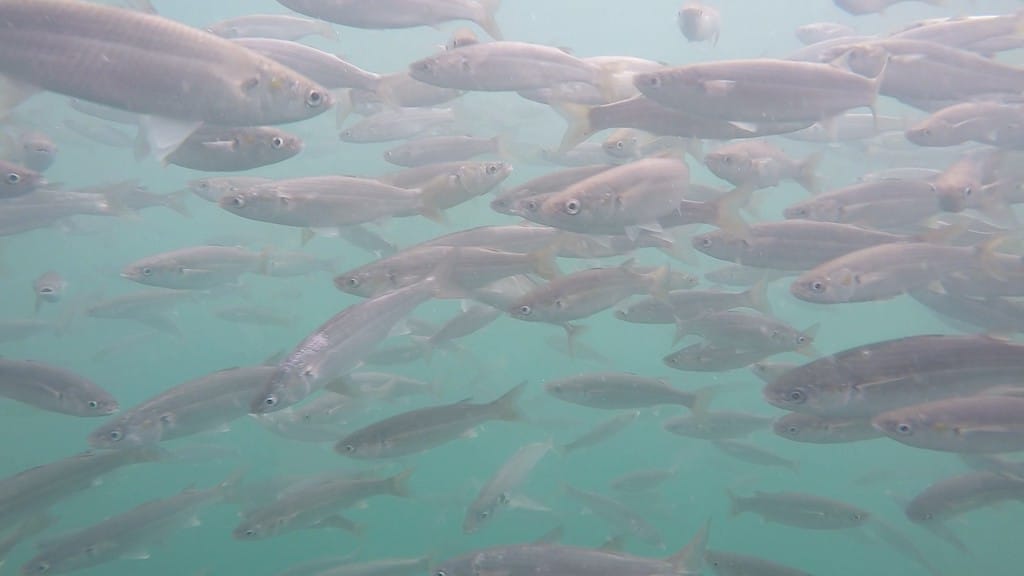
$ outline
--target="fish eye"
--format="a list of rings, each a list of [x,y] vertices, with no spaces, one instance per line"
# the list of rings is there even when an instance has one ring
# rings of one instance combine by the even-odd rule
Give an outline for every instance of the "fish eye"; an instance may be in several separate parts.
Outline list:
[[[230,202],[233,207],[240,208],[245,206],[245,201],[244,197],[240,195],[236,195],[231,198]]]
[[[661,84],[661,79],[657,76],[649,76],[646,81],[648,86],[655,87],[659,87]]]
[[[142,274],[145,276],[151,276],[153,272],[153,270],[149,267],[146,267],[142,268]]]
[[[278,405],[278,399],[276,395],[270,394],[265,397],[263,401],[264,406],[268,407],[272,407]]]
[[[532,308],[528,305],[523,305],[518,308],[519,315],[520,314],[526,316],[530,315],[532,311]]]
[[[482,511],[478,513],[478,518],[482,520],[483,520],[489,517],[489,512],[485,510]]]
[[[794,435],[799,434],[800,430],[797,426],[791,425],[787,427],[786,431],[790,434]]]
[[[728,165],[732,163],[732,157],[728,155],[726,155],[722,157],[724,163]]]
[[[47,562],[39,562],[35,568],[37,573],[44,573],[48,572],[50,568],[50,564]]]
[[[6,179],[7,183],[12,185],[17,184],[21,181],[21,177],[18,173],[11,172],[7,174]]]
[[[98,402],[94,400],[90,400],[87,404],[89,407],[94,409],[98,407],[99,403]]]
[[[306,97],[306,102],[307,106],[312,107],[318,107],[323,104],[324,98],[320,91],[316,90],[311,90]]]
[[[820,281],[814,281],[809,284],[811,290],[814,292],[820,293],[824,291],[825,287],[824,283]]]
[[[357,277],[353,276],[354,277],[350,277],[345,281],[346,285],[352,288],[358,287],[360,285],[360,281]]]
[[[909,435],[913,432],[913,428],[910,424],[906,423],[901,423],[897,425],[896,430],[899,433],[903,435]]]
[[[442,570],[439,570],[435,572],[434,576],[448,576],[446,571]]]
[[[580,204],[578,200],[572,199],[565,202],[565,212],[570,215],[575,215],[579,213],[580,209]]]
[[[620,140],[615,143],[615,147],[620,150],[622,150],[624,147],[625,146],[623,141],[621,140]]]
[[[115,429],[108,432],[108,437],[111,441],[118,442],[122,438],[122,434],[120,430]]]
[[[972,195],[973,189],[969,186],[968,186],[963,189],[962,193],[964,197],[968,197]]]
[[[278,149],[282,147],[284,144],[284,140],[280,137],[274,137],[271,141],[272,148]]]
[[[924,519],[929,520],[935,519],[934,518],[934,514],[930,512],[923,514]]]
[[[242,85],[243,90],[249,91],[258,87],[260,83],[259,77],[252,77],[245,81]]]
[[[554,306],[559,309],[563,309],[567,306],[566,305],[565,301],[562,299],[556,299],[554,302]]]
[[[793,389],[788,393],[786,397],[789,402],[794,403],[803,403],[806,399],[804,394],[801,390],[797,389]]]
[[[703,247],[707,248],[711,247],[713,243],[712,239],[708,237],[703,237],[700,242]]]
[[[351,444],[347,444],[343,446],[343,450],[348,453],[352,453],[355,452],[355,446]]]
[[[527,211],[533,212],[536,211],[538,206],[536,200],[526,200],[523,204]]]
[[[51,287],[43,287],[39,290],[40,294],[48,295],[54,293],[54,289]]]
[[[486,169],[486,173],[490,175],[496,174],[498,171],[498,166],[493,164],[489,165],[488,165]]]
[[[797,337],[797,343],[798,343],[802,344],[807,342],[808,338],[803,335],[801,335]]]
[[[249,528],[244,531],[245,536],[250,537],[255,536],[256,532],[254,529]]]

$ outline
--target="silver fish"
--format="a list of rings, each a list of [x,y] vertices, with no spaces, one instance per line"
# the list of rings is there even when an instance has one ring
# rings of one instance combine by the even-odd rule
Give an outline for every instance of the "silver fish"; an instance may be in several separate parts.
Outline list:
[[[59,367],[32,361],[0,358],[0,396],[15,400],[44,410],[82,417],[99,417],[113,414],[119,410],[119,404],[111,394],[84,377]]]
[[[540,461],[552,448],[550,441],[524,445],[506,460],[494,473],[467,508],[462,527],[464,533],[475,533],[498,512],[502,507],[512,505],[514,500],[514,493],[527,478]]]

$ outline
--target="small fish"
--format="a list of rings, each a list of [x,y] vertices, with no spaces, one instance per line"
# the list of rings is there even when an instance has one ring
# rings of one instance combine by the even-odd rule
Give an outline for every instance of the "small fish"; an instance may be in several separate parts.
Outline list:
[[[265,272],[267,255],[237,247],[208,245],[189,247],[157,254],[140,259],[126,266],[121,273],[122,277],[141,284],[176,289],[204,290],[227,284],[235,283],[242,274]]]
[[[790,492],[757,492],[749,497],[739,497],[728,491],[730,502],[730,514],[735,516],[747,512],[751,512],[760,516],[767,521],[794,527],[813,530],[838,530],[854,528],[862,525],[870,519],[869,512],[846,503],[810,494]]]
[[[464,533],[475,533],[503,507],[514,506],[516,497],[514,493],[524,482],[543,457],[553,448],[550,442],[525,444],[504,462],[481,489],[466,511],[462,527]]]
[[[253,14],[223,20],[207,26],[206,30],[218,36],[226,38],[269,38],[294,41],[312,35],[317,35],[330,40],[338,40],[337,34],[329,23],[285,14]]]
[[[713,45],[717,45],[720,32],[720,12],[715,8],[699,2],[689,2],[678,10],[677,19],[678,27],[686,39],[690,42],[710,41]]]
[[[663,485],[663,483],[676,475],[678,471],[676,467],[666,469],[656,468],[640,470],[624,474],[615,478],[610,482],[610,486],[613,490],[630,493],[651,491]]]
[[[791,413],[779,418],[772,426],[776,434],[794,441],[819,444],[849,443],[879,438],[883,435],[871,425],[871,421],[866,419],[846,419],[822,417],[809,414]]]
[[[59,367],[32,361],[0,358],[0,396],[15,400],[44,410],[82,417],[100,417],[112,414],[119,410],[119,404],[112,395],[84,377]]]
[[[637,410],[616,415],[598,424],[575,439],[563,445],[557,447],[558,453],[567,454],[583,448],[591,447],[604,441],[619,433],[639,417],[641,411]]]
[[[705,563],[713,571],[716,576],[811,576],[809,573],[759,557],[739,554],[720,550],[709,550],[705,551]]]
[[[614,499],[595,492],[582,490],[565,484],[565,490],[568,495],[582,503],[585,507],[614,527],[638,538],[645,543],[658,547],[664,547],[664,543],[658,530],[638,513],[627,505]]]
[[[782,457],[751,444],[734,440],[722,439],[711,442],[717,449],[730,456],[742,461],[760,466],[781,467],[795,472],[799,472],[799,463]]]
[[[39,188],[46,185],[46,181],[40,173],[23,166],[0,159],[0,199],[6,199],[20,197],[27,195]]]
[[[399,414],[367,426],[350,434],[337,442],[334,448],[337,453],[356,459],[375,459],[388,458],[421,452],[464,436],[482,423],[493,420],[511,421],[521,419],[517,402],[527,386],[524,381],[490,403],[476,404],[467,399],[451,404],[419,409]]]
[[[670,433],[688,437],[709,440],[722,440],[739,438],[769,428],[774,419],[747,413],[717,411],[697,411],[692,415],[673,418],[663,422],[663,428]]]
[[[36,295],[34,309],[37,313],[44,303],[55,303],[61,300],[68,283],[55,271],[51,270],[40,275],[33,283],[33,289]]]
[[[707,401],[712,390],[685,391],[672,386],[667,380],[620,372],[596,372],[550,381],[545,384],[545,390],[554,397],[567,402],[600,409],[632,409],[663,405],[681,405],[692,409]]]

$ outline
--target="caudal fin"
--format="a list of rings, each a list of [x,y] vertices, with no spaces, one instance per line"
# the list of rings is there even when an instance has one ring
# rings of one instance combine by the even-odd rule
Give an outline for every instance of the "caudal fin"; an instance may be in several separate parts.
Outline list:
[[[495,40],[503,40],[504,36],[495,18],[495,14],[500,7],[500,0],[478,0],[481,12],[478,16],[475,22]]]
[[[551,105],[554,110],[566,121],[567,127],[558,149],[558,153],[563,154],[583,142],[590,136],[595,133],[590,121],[590,108],[584,105],[568,102],[558,102]]]
[[[410,491],[408,483],[409,479],[414,471],[414,468],[409,468],[396,475],[389,478],[389,493],[395,495],[395,496],[406,497],[410,496]]]
[[[819,185],[817,171],[823,155],[819,152],[807,157],[799,166],[799,171],[795,179],[803,188],[813,195],[817,195],[819,191]]]
[[[525,390],[527,383],[528,382],[524,381],[519,384],[488,405],[491,409],[497,419],[512,421],[522,419],[522,414],[517,403]]]

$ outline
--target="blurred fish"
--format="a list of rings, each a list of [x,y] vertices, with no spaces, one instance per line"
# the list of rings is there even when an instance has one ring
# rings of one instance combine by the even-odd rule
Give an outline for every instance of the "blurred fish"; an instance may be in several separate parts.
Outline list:
[[[820,160],[820,155],[814,154],[800,161],[791,158],[780,148],[766,141],[754,140],[724,145],[704,155],[704,163],[714,174],[736,186],[740,186],[751,189],[759,189],[778,186],[782,180],[793,180],[813,194],[817,193],[817,166]]]
[[[13,136],[0,132],[0,159],[5,159],[36,172],[44,172],[54,163],[58,150],[57,144],[45,133],[35,130],[20,132]]]
[[[553,448],[550,442],[543,442],[523,445],[500,466],[480,490],[476,497],[467,508],[462,525],[463,533],[475,533],[486,523],[503,507],[514,507],[518,505],[515,492],[524,482],[543,457]]]
[[[899,3],[908,1],[910,0],[833,0],[834,4],[841,9],[853,15],[861,15],[875,13],[882,13],[889,7]],[[936,6],[941,5],[943,0],[916,0],[927,4]]]
[[[340,394],[344,394],[356,400],[363,399],[371,399],[377,401],[394,401],[407,396],[435,394],[439,391],[435,384],[430,383],[396,374],[379,372],[360,371],[348,374],[327,385],[327,389]]]
[[[15,529],[0,540],[0,566],[2,566],[10,552],[25,540],[32,538],[49,528],[56,523],[56,518],[41,513],[40,515],[27,518],[18,524]]]
[[[790,413],[777,419],[773,425],[773,429],[777,435],[799,442],[819,444],[848,443],[880,438],[882,434],[872,426],[870,420],[864,419],[844,419],[829,417],[822,417],[809,414],[797,413]]]
[[[358,413],[362,406],[360,401],[349,396],[335,393],[325,393],[316,396],[308,402],[276,412],[256,416],[257,422],[274,433],[287,439],[305,442],[333,442],[343,435],[350,419]]]
[[[213,488],[202,490],[191,488],[171,497],[146,502],[129,510],[77,531],[62,535],[43,544],[36,555],[22,566],[21,574],[60,574],[105,564],[121,558],[132,557],[148,558],[148,547],[155,545],[170,531],[176,528],[198,525],[197,513],[198,509],[222,500],[226,497],[230,484],[226,482]]]
[[[664,543],[657,529],[638,513],[628,506],[616,500],[598,493],[579,489],[565,484],[564,489],[570,497],[580,502],[589,510],[619,531],[622,531],[636,537],[646,543],[660,548],[664,548]]]
[[[55,303],[60,301],[67,286],[67,282],[55,271],[50,270],[40,275],[33,283],[33,289],[36,295],[34,307],[34,311],[38,312],[43,303]]]
[[[545,391],[563,401],[594,408],[609,409],[628,409],[643,408],[665,404],[685,406],[692,409],[702,403],[706,403],[710,394],[710,389],[703,389],[695,391],[684,391],[673,386],[665,380],[620,372],[597,372],[549,381],[545,384]]]
[[[412,473],[411,469],[394,476],[364,478],[347,473],[335,473],[309,478],[289,486],[270,500],[268,504],[243,512],[241,521],[232,532],[234,539],[251,541],[274,537],[297,530],[319,528],[339,528],[358,533],[359,527],[340,515],[340,511],[372,496],[385,495],[404,497],[409,496],[408,480]]]
[[[614,313],[618,319],[635,323],[674,324],[683,319],[696,318],[710,313],[740,308],[748,308],[770,313],[770,306],[765,289],[765,283],[760,283],[743,292],[734,292],[699,290],[674,290],[669,292],[666,299],[648,298],[633,301]]]
[[[722,452],[734,458],[754,465],[785,468],[795,472],[799,472],[799,463],[782,457],[754,445],[739,441],[727,439],[713,440],[713,445]]]
[[[283,327],[291,325],[293,321],[292,317],[277,312],[272,309],[261,306],[235,306],[237,307],[222,308],[218,309],[214,312],[217,317],[231,322],[259,326],[264,326]]]
[[[337,40],[338,36],[330,24],[322,21],[307,19],[285,14],[252,14],[219,21],[206,27],[207,31],[224,38],[266,38],[295,41],[311,35],[318,35],[330,40]]]
[[[745,367],[772,354],[771,350],[738,348],[727,345],[696,343],[683,348],[663,357],[663,363],[670,368],[683,371],[706,372],[722,372]]]
[[[709,566],[716,576],[810,576],[810,574],[801,570],[780,564],[761,557],[745,555],[719,550],[709,550],[705,551],[705,564]]]
[[[670,433],[688,437],[709,440],[718,440],[733,439],[745,436],[755,432],[769,428],[773,420],[772,418],[737,412],[715,411],[709,411],[697,410],[692,415],[672,418],[663,423],[663,428]]]
[[[621,475],[615,478],[610,482],[610,486],[613,490],[630,493],[651,491],[659,487],[677,474],[678,470],[676,467],[666,469],[658,468],[639,470]]]
[[[757,492],[749,497],[739,497],[729,492],[730,504],[730,515],[736,515],[751,512],[760,516],[767,521],[794,527],[813,530],[838,530],[854,528],[863,525],[871,515],[866,511],[846,503],[810,494],[791,492]]]
[[[176,335],[180,334],[179,328],[168,315],[178,304],[195,299],[195,293],[188,290],[171,290],[158,289],[136,292],[98,301],[87,307],[85,311],[86,315],[94,318],[121,319],[133,320],[160,331]]]
[[[555,447],[560,454],[568,454],[577,450],[594,446],[607,440],[613,436],[618,434],[639,417],[641,413],[638,410],[619,414],[603,421],[566,444]]]
[[[931,450],[966,453],[986,453],[1015,452],[1024,450],[1024,415],[1024,398],[1013,396],[982,395],[960,398],[951,398],[922,403],[882,413],[872,420],[873,426],[887,436],[903,444]]]
[[[277,0],[281,4],[297,12],[323,20],[346,26],[370,29],[397,29],[424,26],[436,27],[442,23],[460,20],[472,21],[486,31],[492,38],[501,40],[502,34],[494,17],[501,0],[385,0],[371,5],[347,0],[331,0],[327,2],[316,0]]]
[[[982,471],[962,474],[942,479],[930,485],[907,503],[905,510],[906,517],[913,522],[923,525],[941,534],[943,530],[943,523],[976,509],[994,506],[1008,500],[1024,500],[1024,479],[1010,475]]]
[[[713,45],[717,45],[720,31],[720,12],[715,8],[699,2],[689,2],[678,10],[677,19],[678,27],[686,39],[690,42],[710,41]]]
[[[233,194],[253,186],[271,182],[268,178],[245,176],[233,176],[229,177],[212,177],[193,180],[188,181],[188,189],[197,196],[212,203],[218,203],[222,197]]]
[[[411,167],[423,166],[434,163],[468,160],[481,155],[503,155],[504,141],[500,136],[489,138],[481,138],[470,136],[437,136],[431,137],[417,138],[385,151],[383,155],[385,160],[398,166]]]
[[[440,130],[454,123],[456,119],[454,110],[450,108],[395,108],[383,111],[368,117],[340,131],[339,136],[342,141],[352,143],[371,143],[397,141]]]
[[[856,31],[851,27],[844,24],[833,22],[814,22],[797,27],[795,34],[799,41],[806,45],[812,45],[821,42],[838,38],[855,35]]]
[[[234,40],[238,44],[274,60],[302,74],[329,89],[352,88],[367,90],[377,90],[382,76],[362,69],[336,55],[328,53],[306,45],[284,39],[264,38],[241,38]]]
[[[337,453],[356,459],[374,459],[391,458],[421,452],[446,443],[468,434],[479,425],[492,420],[514,421],[521,418],[517,402],[527,386],[524,381],[490,403],[475,404],[468,398],[452,404],[428,407],[398,414],[355,431],[338,441],[334,448]]]
[[[416,558],[391,558],[361,562],[342,562],[332,567],[316,572],[316,576],[412,576],[416,574],[421,574],[430,569],[433,560],[429,557],[418,557]]]

